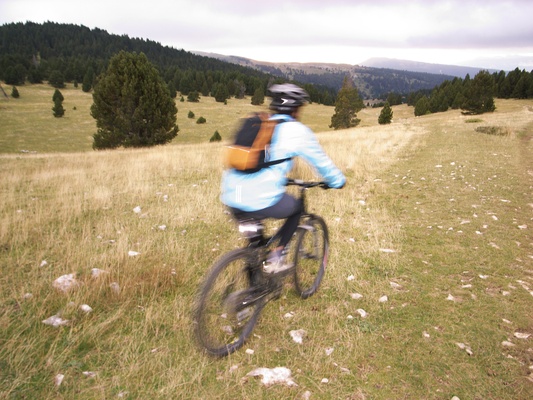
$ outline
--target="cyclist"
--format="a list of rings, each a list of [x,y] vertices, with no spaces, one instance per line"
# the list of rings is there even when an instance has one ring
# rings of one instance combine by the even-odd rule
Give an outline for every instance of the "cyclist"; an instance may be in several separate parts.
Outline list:
[[[270,109],[274,112],[270,118],[281,122],[275,128],[270,146],[265,157],[265,161],[288,159],[283,162],[269,166],[253,173],[247,173],[228,168],[223,174],[221,200],[237,219],[249,218],[260,219],[273,218],[286,220],[280,229],[280,240],[278,246],[270,253],[264,267],[265,272],[270,273],[281,272],[292,266],[285,261],[285,248],[296,231],[302,212],[301,202],[286,192],[287,176],[293,166],[292,158],[299,156],[316,169],[330,188],[340,189],[345,185],[346,179],[344,175],[334,164],[324,151],[313,132],[298,120],[302,106],[309,102],[309,95],[304,89],[292,84],[278,84],[270,87],[268,94],[271,99]]]

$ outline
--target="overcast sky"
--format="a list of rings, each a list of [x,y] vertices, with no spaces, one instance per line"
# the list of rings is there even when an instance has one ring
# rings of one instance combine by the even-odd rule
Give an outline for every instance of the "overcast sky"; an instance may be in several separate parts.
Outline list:
[[[448,1],[350,0],[164,0],[0,0],[0,24],[30,21],[40,23],[47,21],[74,24],[103,29],[110,33],[153,40],[165,45],[189,51],[201,51],[240,56],[262,61],[283,62],[322,62],[359,64],[371,57],[385,57],[425,62],[510,70],[516,68],[533,70],[533,0],[452,0]]]

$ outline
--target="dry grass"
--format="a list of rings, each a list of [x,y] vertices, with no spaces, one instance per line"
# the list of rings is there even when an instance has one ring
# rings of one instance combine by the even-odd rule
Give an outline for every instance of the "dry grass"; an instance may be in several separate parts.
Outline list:
[[[0,263],[1,267],[0,288],[0,397],[17,398],[300,398],[308,390],[314,398],[432,398],[527,399],[533,392],[527,377],[531,363],[530,340],[515,339],[514,332],[533,333],[531,309],[533,281],[531,226],[531,144],[522,138],[531,130],[531,102],[497,102],[498,112],[482,116],[484,126],[507,126],[512,135],[502,137],[475,133],[476,125],[456,112],[411,118],[405,105],[398,108],[394,124],[379,127],[374,123],[347,131],[319,133],[319,140],[350,180],[343,191],[312,191],[309,198],[312,209],[326,218],[330,228],[332,248],[329,267],[322,289],[307,301],[298,299],[288,285],[281,299],[268,305],[249,347],[255,351],[253,356],[241,351],[226,359],[214,360],[201,353],[191,340],[190,313],[196,289],[208,265],[224,252],[242,244],[219,201],[221,144],[203,143],[212,126],[197,143],[141,150],[0,156]],[[290,367],[298,387],[263,387],[259,381],[244,378],[254,367]],[[66,294],[51,288],[56,277],[75,272],[80,286]],[[55,329],[40,322],[56,313],[71,322]],[[206,103],[194,114],[216,121],[215,104]],[[304,328],[308,333],[303,345],[294,344],[287,332]],[[249,111],[243,102],[242,107],[217,105],[239,116]],[[296,173],[309,178],[313,173],[301,164]],[[93,267],[107,271],[99,279],[91,276]],[[78,307],[88,303],[94,310],[86,315]],[[65,376],[60,387],[53,386],[57,373]],[[455,343],[463,343],[473,350],[471,357]],[[506,339],[516,344],[510,349],[500,345]],[[358,317],[357,308],[368,312],[368,318]],[[96,372],[94,379],[83,376],[86,370]],[[350,295],[357,292],[364,297],[355,301]],[[135,257],[127,256],[130,249],[141,254]],[[319,125],[330,123],[325,113]],[[120,293],[112,289],[111,284],[118,283]],[[216,125],[235,123],[220,119]],[[329,357],[324,350],[335,348]],[[377,300],[387,294],[388,302]],[[294,318],[283,317],[292,310]],[[190,135],[183,124],[183,135]]]

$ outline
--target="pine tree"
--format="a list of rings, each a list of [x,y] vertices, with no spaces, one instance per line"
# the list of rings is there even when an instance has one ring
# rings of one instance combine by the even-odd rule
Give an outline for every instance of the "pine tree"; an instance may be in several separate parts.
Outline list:
[[[57,89],[55,89],[52,99],[54,103],[55,102],[59,99],[62,103],[64,101],[64,97],[61,92]]]
[[[216,130],[210,139],[209,142],[218,142],[222,140],[222,139],[218,131],[219,130]]]
[[[251,100],[251,104],[254,105],[260,105],[264,104],[265,97],[264,90],[261,88],[263,87],[260,87],[256,89],[253,96]]]
[[[193,91],[188,94],[187,99],[188,102],[199,102],[200,100],[200,95],[198,91]]]
[[[49,80],[48,80],[50,85],[55,88],[64,88],[65,86],[65,80],[64,76],[62,72],[58,70],[55,70],[50,73]]]
[[[54,101],[54,107],[52,108],[53,114],[54,117],[59,118],[64,116],[65,112],[65,111],[62,104],[63,101],[62,96],[61,97],[57,97]]]
[[[380,113],[380,114],[378,118],[378,123],[382,125],[385,124],[390,124],[392,121],[393,116],[393,112],[388,102],[386,102]]]
[[[16,86],[13,86],[12,88],[11,97],[15,98],[19,98],[20,96],[18,89],[17,90]]]
[[[356,117],[356,112],[360,111],[365,106],[350,78],[347,75],[344,79],[343,85],[338,94],[335,104],[335,112],[331,119],[331,123],[330,127],[336,129],[344,129],[357,126],[361,120]]]
[[[422,116],[427,114],[430,113],[429,106],[429,101],[427,97],[423,96],[416,102],[415,106],[414,115],[417,116]]]
[[[140,147],[158,145],[167,143],[177,136],[179,129],[176,123],[177,108],[166,85],[162,80],[157,69],[151,64],[143,53],[138,54],[122,51],[110,60],[108,69],[100,78],[93,91],[93,98],[94,102],[91,108],[91,115],[96,119],[97,133],[93,135],[93,149],[100,149],[116,148],[121,146],[128,147]]]
[[[89,66],[87,69],[86,73],[84,75],[82,85],[82,91],[84,92],[88,92],[92,89],[93,85],[94,76],[94,72],[93,68]]]
[[[464,114],[481,114],[487,112],[491,112],[495,111],[495,107],[493,95],[494,91],[494,78],[486,71],[480,71],[472,80],[465,85],[464,94],[466,99],[461,106]]]
[[[213,95],[215,98],[216,102],[225,102],[229,97],[229,93],[228,89],[226,85],[222,83],[218,83],[220,84],[216,84],[213,90]]]

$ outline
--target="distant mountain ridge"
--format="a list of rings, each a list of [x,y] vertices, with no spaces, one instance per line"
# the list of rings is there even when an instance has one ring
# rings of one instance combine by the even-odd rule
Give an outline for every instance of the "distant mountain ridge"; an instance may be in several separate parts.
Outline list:
[[[429,63],[380,57],[378,58],[371,58],[361,63],[361,65],[374,68],[382,68],[408,71],[415,72],[422,72],[434,74],[440,74],[456,76],[462,78],[463,78],[469,73],[472,78],[481,70],[486,70],[492,73],[501,71],[492,69],[461,66]]]
[[[359,65],[327,63],[274,63],[249,59],[244,57],[192,51],[196,54],[243,66],[250,67],[277,76],[289,79],[293,79],[303,83],[310,83],[339,89],[346,74],[350,74],[361,95],[366,99],[382,97],[388,93],[393,92],[405,94],[424,89],[432,89],[447,80],[452,80],[456,77],[463,78],[468,74],[473,78],[482,68],[478,68],[417,62],[413,61],[384,58],[372,58]],[[491,72],[500,72],[493,70],[487,70]]]

